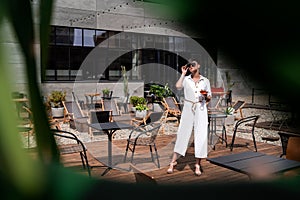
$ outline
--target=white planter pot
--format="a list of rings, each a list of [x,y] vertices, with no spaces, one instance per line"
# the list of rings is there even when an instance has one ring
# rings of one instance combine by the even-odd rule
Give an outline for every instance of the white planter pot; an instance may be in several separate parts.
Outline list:
[[[142,118],[146,117],[147,113],[147,110],[143,110],[143,111],[136,110],[135,114],[136,118],[142,119]]]
[[[131,107],[131,112],[135,113],[136,112],[136,108],[135,107]]]
[[[52,116],[53,117],[64,117],[64,107],[59,107],[61,108],[51,108]]]

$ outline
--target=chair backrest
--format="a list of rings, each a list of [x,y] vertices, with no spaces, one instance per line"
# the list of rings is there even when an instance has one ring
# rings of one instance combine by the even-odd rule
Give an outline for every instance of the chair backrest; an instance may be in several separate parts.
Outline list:
[[[174,97],[164,97],[163,99],[168,107],[169,109],[174,110],[180,110],[176,100]]]
[[[293,160],[300,161],[300,137],[291,136],[290,138],[289,136],[286,152],[286,159],[287,159]]]
[[[161,119],[164,113],[165,112],[150,112],[147,117],[146,122],[146,124],[158,122],[160,122]]]
[[[79,99],[77,95],[76,95],[74,91],[72,91],[73,101],[77,101],[82,109],[84,108],[84,101]]]
[[[221,98],[218,98],[214,97],[213,99],[212,97],[208,104],[208,109],[210,110],[214,110],[218,109],[219,105],[221,101]]]
[[[253,130],[259,117],[259,115],[254,115],[252,116],[246,117],[238,120],[235,125],[235,127],[236,129],[239,125],[244,124],[248,122],[253,122],[251,125],[251,126]]]
[[[235,113],[239,111],[240,113],[241,118],[243,118],[243,114],[242,109],[245,104],[245,101],[238,100],[233,106],[234,110]]]
[[[170,114],[176,116],[180,116],[181,114],[181,109],[179,105],[174,97],[164,97],[162,103],[165,108],[168,112],[168,116]]]
[[[142,132],[137,135],[138,140],[138,144],[142,145],[146,145],[153,144],[155,141],[160,129],[161,125],[160,123],[151,123],[139,127],[135,129],[138,132]],[[141,136],[143,137],[140,137]]]
[[[98,111],[90,111],[90,123],[100,123],[109,122],[110,120],[111,111],[100,111],[96,110]]]
[[[66,114],[71,114],[71,116],[75,119],[86,117],[81,109],[81,108],[77,101],[63,101],[64,109],[65,107]]]
[[[278,132],[278,133],[280,137],[282,149],[282,154],[279,156],[281,157],[286,155],[286,153],[288,142],[290,137],[299,137],[300,139],[300,134],[293,133],[287,132],[280,132],[282,131]]]
[[[73,133],[67,131],[56,129],[51,129],[51,131],[54,135],[56,139],[56,142],[59,148],[58,149],[60,154],[67,154],[80,153],[80,157],[82,161],[83,168],[87,168],[88,174],[90,177],[91,175],[90,168],[87,156],[87,149],[81,140]],[[68,145],[60,145],[59,139],[60,141],[61,139],[65,140],[69,140]]]
[[[236,111],[240,109],[244,106],[245,102],[246,101],[242,101],[240,100],[236,102],[233,106],[234,110]]]
[[[103,99],[102,102],[102,110],[108,111],[112,111],[112,116],[117,116],[121,115],[120,111],[116,102],[114,99]]]

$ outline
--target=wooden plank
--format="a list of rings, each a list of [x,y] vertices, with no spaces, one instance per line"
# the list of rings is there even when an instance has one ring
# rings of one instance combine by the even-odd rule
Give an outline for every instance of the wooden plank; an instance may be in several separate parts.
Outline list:
[[[210,163],[208,160],[204,159],[200,162],[204,171],[200,177],[194,176],[194,167],[195,161],[193,144],[188,149],[186,156],[179,158],[177,167],[176,166],[173,174],[167,174],[168,165],[166,164],[161,166],[161,168],[153,167],[151,171],[141,170],[150,176],[155,177],[156,185],[180,185],[204,183],[206,184],[211,183],[227,183],[248,182],[250,181],[247,175],[230,170]],[[134,172],[117,169],[113,169],[103,176],[101,176],[106,167],[96,167],[91,169],[92,177],[122,183],[136,183],[137,181]],[[169,163],[171,159],[173,149],[171,148],[167,150],[165,149],[167,145],[175,141],[176,134],[171,135],[162,135],[157,138],[157,147],[161,163]],[[99,141],[87,144],[88,150],[88,158],[91,166],[103,166],[105,165],[95,158],[101,156],[99,155],[96,156],[90,153],[95,152],[98,154],[102,154],[102,156],[107,156],[105,150],[107,150],[107,141]],[[84,175],[87,175],[86,171],[81,169],[81,161],[79,156],[64,155],[66,156],[62,156],[62,161],[65,166]],[[230,153],[230,149],[225,147],[225,144],[217,143],[215,150],[209,152],[208,157],[215,157],[248,151],[250,150],[244,147],[236,148]],[[258,151],[270,155],[279,156],[281,153],[281,146],[261,142],[257,142]],[[124,155],[126,146],[125,140],[113,140],[114,149],[120,149],[122,157]],[[139,152],[149,157],[149,148],[140,148]],[[236,138],[237,143],[243,143],[247,142],[251,144],[251,140],[240,138]],[[137,167],[143,169],[143,163],[139,163]],[[231,141],[231,137],[228,135],[228,141]],[[103,151],[99,148],[102,147]]]

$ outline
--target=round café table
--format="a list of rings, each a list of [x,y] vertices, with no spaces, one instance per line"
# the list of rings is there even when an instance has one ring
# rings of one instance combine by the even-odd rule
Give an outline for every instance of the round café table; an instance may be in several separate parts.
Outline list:
[[[210,145],[215,151],[215,146],[219,140],[220,138],[222,142],[222,145],[224,141],[225,143],[227,148],[227,137],[225,123],[225,118],[227,118],[227,114],[223,113],[225,112],[217,111],[208,111],[208,123],[209,121],[208,128],[208,145]],[[218,134],[219,130],[217,130],[217,126],[221,126],[222,128],[221,130],[222,134],[220,135]],[[222,124],[217,125],[218,121],[222,122],[220,123]]]

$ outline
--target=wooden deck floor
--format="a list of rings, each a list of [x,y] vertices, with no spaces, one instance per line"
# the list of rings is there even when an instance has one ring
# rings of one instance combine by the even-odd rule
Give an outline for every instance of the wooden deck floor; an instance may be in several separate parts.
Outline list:
[[[210,163],[205,159],[202,161],[203,174],[198,177],[194,175],[194,157],[193,152],[194,150],[192,142],[188,150],[186,156],[179,159],[173,174],[168,174],[166,173],[171,157],[175,139],[175,135],[163,135],[156,139],[161,167],[159,169],[151,160],[149,150],[148,148],[140,148],[136,149],[137,154],[135,156],[134,162],[137,167],[153,177],[158,185],[174,185],[202,183],[227,183],[250,182],[248,176]],[[113,162],[119,169],[112,169],[102,177],[101,175],[106,168],[104,167],[92,167],[92,178],[108,180],[121,183],[136,183],[138,180],[133,172],[129,171],[129,162],[123,164],[123,157],[125,152],[126,142],[125,140],[113,140]],[[107,142],[93,142],[86,144],[89,154],[89,161],[91,166],[104,166],[107,161]],[[248,147],[235,147],[231,153],[229,148],[219,142],[216,146],[215,150],[210,150],[208,157],[213,157],[252,150],[254,149],[252,141],[240,138],[237,138],[235,144],[243,144],[248,143]],[[274,145],[266,143],[257,142],[258,151],[266,154],[278,156],[281,154],[281,146]],[[75,167],[76,171],[80,168],[81,164],[79,156],[68,155],[63,157],[63,163],[68,167]],[[231,141],[231,137],[229,136],[227,141]]]

